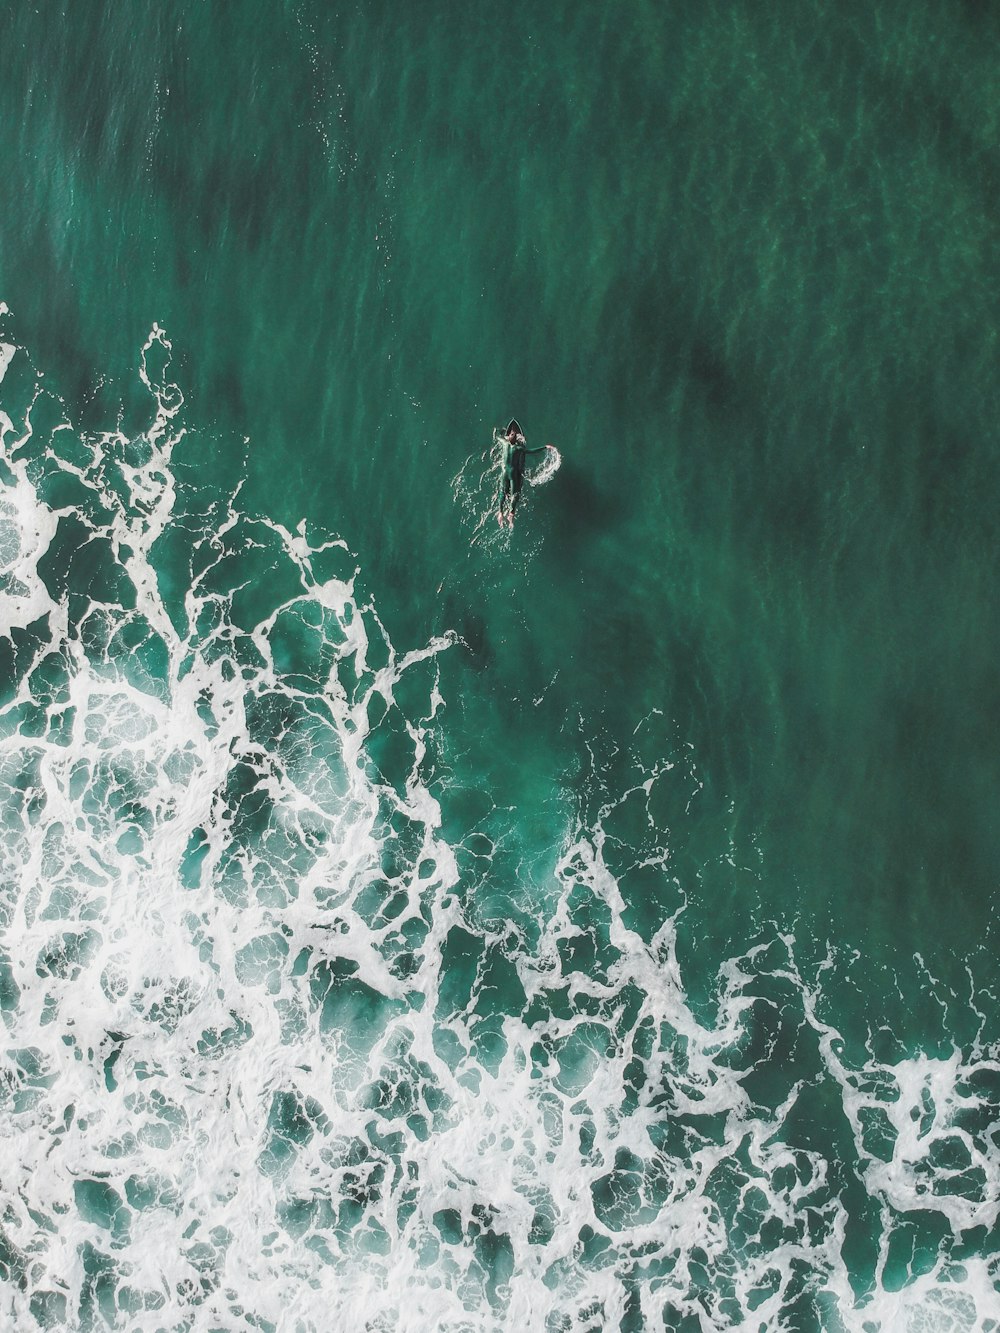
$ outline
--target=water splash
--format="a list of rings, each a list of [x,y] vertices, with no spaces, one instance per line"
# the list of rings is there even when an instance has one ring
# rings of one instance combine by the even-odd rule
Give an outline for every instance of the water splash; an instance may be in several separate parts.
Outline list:
[[[526,473],[526,479],[530,485],[537,487],[547,484],[552,480],[561,466],[562,460],[560,452],[553,446],[549,445],[540,465]]]

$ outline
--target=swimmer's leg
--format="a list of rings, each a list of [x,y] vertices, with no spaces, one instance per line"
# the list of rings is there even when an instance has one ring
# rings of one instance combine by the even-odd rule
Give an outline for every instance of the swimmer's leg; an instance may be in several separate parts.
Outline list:
[[[521,497],[521,488],[523,476],[519,473],[514,479],[512,490],[513,492],[510,501],[510,512],[508,522],[509,526],[513,527],[515,513]]]
[[[502,528],[507,520],[506,510],[508,502],[510,498],[511,482],[509,474],[505,472],[502,478],[498,496],[498,511],[497,515],[498,523]]]

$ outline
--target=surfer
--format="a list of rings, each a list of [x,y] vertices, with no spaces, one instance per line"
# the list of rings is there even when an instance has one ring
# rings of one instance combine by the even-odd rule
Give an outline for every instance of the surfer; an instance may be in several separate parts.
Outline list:
[[[513,528],[515,511],[519,501],[524,477],[525,455],[543,452],[554,447],[548,444],[534,448],[527,448],[525,439],[516,420],[512,420],[502,440],[501,475],[498,493],[498,522],[500,526],[508,525]]]

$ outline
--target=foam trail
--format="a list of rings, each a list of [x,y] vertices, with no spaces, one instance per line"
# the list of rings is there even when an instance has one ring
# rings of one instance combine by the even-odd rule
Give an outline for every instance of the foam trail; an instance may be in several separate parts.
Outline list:
[[[694,1012],[677,958],[684,899],[655,810],[668,786],[687,793],[700,782],[686,750],[639,767],[633,787],[608,795],[596,777],[567,806],[566,837],[543,884],[504,920],[485,920],[477,892],[499,875],[505,838],[473,829],[454,847],[441,836],[448,706],[437,668],[452,635],[402,653],[390,642],[344,542],[241,512],[237,500],[182,481],[176,461],[199,446],[169,372],[170,341],[154,326],[139,359],[152,422],[141,435],[81,435],[66,417],[42,434],[36,405],[56,402],[37,382],[0,419],[0,590],[7,685],[0,704],[0,817],[3,821],[0,1128],[10,1148],[1,1194],[2,1318],[9,1327],[329,1330],[634,1329],[665,1327],[984,1328],[995,1298],[996,1256],[969,1252],[968,1237],[995,1227],[1000,1193],[994,1141],[1000,1073],[993,1048],[890,1064],[849,1054],[826,1009],[822,978],[801,976],[791,935],[770,929],[720,967],[713,1015]],[[676,909],[641,934],[623,885],[636,870],[674,886]]]

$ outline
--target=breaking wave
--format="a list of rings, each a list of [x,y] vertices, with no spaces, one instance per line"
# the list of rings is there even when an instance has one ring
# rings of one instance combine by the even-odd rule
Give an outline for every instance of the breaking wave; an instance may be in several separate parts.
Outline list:
[[[494,915],[497,839],[471,821],[459,840],[445,838],[448,727],[438,657],[461,647],[449,634],[402,653],[390,641],[344,541],[240,511],[239,494],[215,495],[178,461],[196,451],[163,330],[154,326],[139,360],[150,423],[140,433],[79,431],[15,339],[0,346],[0,680],[2,1131],[8,1147],[0,1226],[4,1318],[17,1328],[354,1330],[605,1329],[988,1329],[996,1311],[1000,1063],[985,1041],[946,1057],[850,1055],[824,1004],[823,977],[843,964],[834,956],[805,976],[789,931],[758,927],[745,951],[719,967],[711,1015],[694,1012],[678,960],[684,886],[661,921],[643,924],[621,892],[622,867],[672,883],[668,839],[655,814],[657,791],[691,776],[679,755],[639,768],[633,788],[602,797],[596,781],[567,800],[566,831],[541,898]]]

